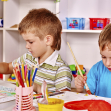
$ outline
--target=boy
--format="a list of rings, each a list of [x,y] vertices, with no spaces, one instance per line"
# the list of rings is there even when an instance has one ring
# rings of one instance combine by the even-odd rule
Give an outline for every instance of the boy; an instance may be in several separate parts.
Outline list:
[[[84,84],[86,81],[92,94],[94,94],[98,96],[108,97],[111,98],[111,24],[108,24],[101,32],[99,36],[99,40],[98,41],[100,52],[102,59],[102,60],[96,63],[90,70],[87,75],[87,77],[82,78],[82,77],[78,75],[75,79],[75,87],[77,88],[77,92],[82,92],[84,88]]]
[[[24,65],[25,64],[27,63],[28,67],[35,66],[33,65],[37,65],[39,66],[35,79],[34,87],[34,91],[41,93],[41,86],[44,79],[46,81],[48,86],[48,90],[56,90],[67,91],[71,90],[71,81],[72,77],[70,69],[61,58],[61,56],[59,55],[57,50],[60,50],[61,44],[61,34],[62,28],[61,23],[57,17],[53,13],[46,9],[42,8],[40,9],[34,9],[30,11],[29,12],[22,20],[19,25],[19,27],[18,29],[23,38],[26,42],[26,47],[28,50],[29,51],[22,56],[15,60],[11,63],[0,63],[0,73],[13,73],[13,71],[14,63],[18,62],[21,66],[23,60]]]

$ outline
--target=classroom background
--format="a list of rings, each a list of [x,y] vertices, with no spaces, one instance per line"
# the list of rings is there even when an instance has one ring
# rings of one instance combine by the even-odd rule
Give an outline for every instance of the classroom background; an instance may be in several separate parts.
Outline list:
[[[0,27],[0,62],[10,62],[23,54],[27,51],[25,48],[25,42],[19,34],[17,30],[17,26],[23,17],[27,14],[30,9],[37,8],[46,8],[50,10],[58,16],[63,26],[62,35],[62,41],[60,53],[63,59],[70,65],[75,63],[67,44],[68,41],[78,62],[78,64],[83,65],[86,69],[86,74],[92,66],[94,64],[101,59],[99,51],[98,42],[98,38],[101,31],[101,29],[97,30],[90,30],[90,19],[88,18],[111,18],[111,13],[110,15],[111,6],[110,8],[111,1],[109,0],[59,0],[61,1],[55,0],[12,0],[2,1],[0,0],[0,16],[3,20],[3,26]],[[67,29],[66,24],[66,17],[71,18],[85,18],[85,24],[84,29],[81,30],[77,29]],[[10,76],[3,75],[3,80],[7,80]],[[74,84],[74,77],[71,85],[73,86],[71,87],[75,87]]]

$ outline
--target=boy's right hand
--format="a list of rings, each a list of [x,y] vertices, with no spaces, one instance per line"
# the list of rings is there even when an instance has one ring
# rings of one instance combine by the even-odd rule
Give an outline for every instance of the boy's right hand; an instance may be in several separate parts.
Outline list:
[[[86,84],[87,76],[83,76],[83,78],[81,75],[77,75],[77,77],[75,77],[75,86],[77,90],[77,92],[83,92],[84,86],[85,82]]]

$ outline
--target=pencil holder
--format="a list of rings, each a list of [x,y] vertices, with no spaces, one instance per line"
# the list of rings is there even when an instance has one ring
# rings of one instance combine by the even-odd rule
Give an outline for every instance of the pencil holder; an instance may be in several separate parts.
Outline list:
[[[16,104],[12,111],[36,111],[35,107],[33,105],[33,86],[29,87],[25,87],[19,86],[20,87],[16,87]]]

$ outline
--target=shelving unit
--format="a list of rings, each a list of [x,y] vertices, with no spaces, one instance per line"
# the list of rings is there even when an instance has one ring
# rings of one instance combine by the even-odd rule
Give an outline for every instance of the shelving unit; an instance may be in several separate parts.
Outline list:
[[[60,53],[63,59],[69,64],[75,64],[75,63],[72,56],[70,51],[67,45],[67,41],[69,42],[79,64],[83,64],[87,71],[87,73],[93,64],[102,59],[101,58],[99,53],[98,40],[99,34],[102,30],[90,30],[89,27],[89,19],[87,18],[99,17],[97,18],[102,17],[111,18],[110,10],[111,10],[110,4],[111,2],[110,0],[101,0],[101,2],[96,0],[60,0],[60,2],[55,3],[54,0],[9,0],[5,2],[0,1],[0,17],[2,17],[4,21],[4,27],[0,29],[0,62],[10,62],[17,58],[23,54],[28,50],[26,49],[25,48],[25,43],[21,36],[19,34],[17,30],[19,29],[15,28],[9,28],[12,26],[19,23],[22,19],[28,12],[30,9],[37,8],[46,8],[50,10],[54,13],[58,15],[57,16],[61,21],[66,19],[66,17],[81,17],[86,18],[85,25],[85,30],[71,30],[63,29],[62,32],[62,41]],[[4,75],[3,78],[6,81],[9,76]],[[72,82],[72,86],[74,86],[74,82]]]
[[[29,11],[30,10],[34,8],[46,8],[50,10],[54,13],[58,13],[59,6],[58,6],[59,4],[54,2],[54,0],[9,0],[7,1],[3,1],[5,2],[0,1],[0,17],[2,17],[4,21],[4,25],[3,28],[0,28],[0,62],[11,62],[15,59],[24,54],[27,50],[25,47],[25,42],[19,33],[17,28],[9,28],[12,26],[19,23],[22,19]],[[10,75],[5,75],[4,73],[3,78],[3,80],[7,80],[8,79]],[[58,17],[58,14],[57,15]]]
[[[62,32],[67,32],[71,33],[69,32],[78,33],[100,33],[102,31],[100,30],[71,30],[63,29]]]

